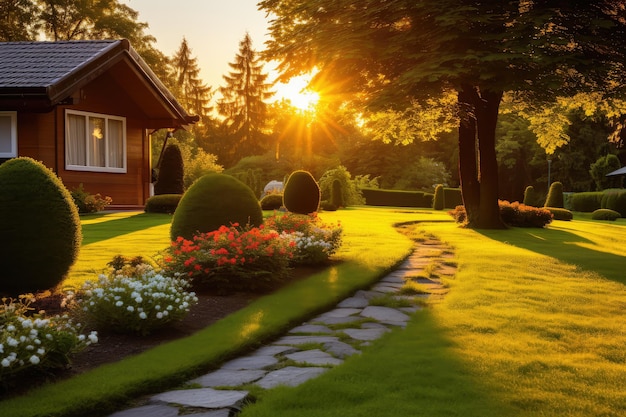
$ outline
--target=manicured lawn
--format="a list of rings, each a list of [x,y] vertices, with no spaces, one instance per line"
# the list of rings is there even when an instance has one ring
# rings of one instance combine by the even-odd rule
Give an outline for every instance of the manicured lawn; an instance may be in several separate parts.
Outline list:
[[[241,417],[286,416],[430,416],[621,416],[626,414],[626,398],[622,389],[626,384],[626,322],[623,315],[626,310],[626,256],[626,223],[619,221],[614,223],[582,221],[556,222],[545,229],[515,229],[481,232],[461,229],[450,223],[424,223],[415,227],[437,236],[455,248],[458,264],[458,272],[444,301],[416,314],[407,329],[393,332],[359,356],[350,358],[345,364],[297,388],[280,388],[263,393],[258,403],[245,409]]]
[[[193,335],[155,348],[117,363],[103,366],[68,380],[35,389],[26,395],[0,402],[0,415],[16,417],[25,416],[79,416],[103,414],[120,408],[122,404],[144,394],[168,389],[198,373],[210,369],[228,358],[255,347],[267,340],[278,336],[290,327],[330,307],[356,290],[370,285],[409,253],[412,243],[393,228],[393,223],[423,218],[448,220],[444,213],[432,214],[426,211],[364,208],[322,214],[323,220],[330,222],[341,221],[345,231],[344,245],[337,255],[343,262],[259,299],[240,311]],[[85,219],[86,223],[84,245],[76,270],[89,277],[91,269],[99,270],[116,254],[149,256],[167,246],[169,227],[162,217],[128,213],[114,217],[102,216]],[[141,235],[141,227],[132,224],[131,217],[147,224],[145,239]],[[71,278],[80,283],[79,272]],[[109,251],[104,256],[99,253],[105,250]],[[116,230],[117,225],[125,226],[120,230]],[[105,227],[105,222],[111,222],[109,227]],[[86,262],[84,256],[94,261]],[[134,244],[126,243],[132,239]]]

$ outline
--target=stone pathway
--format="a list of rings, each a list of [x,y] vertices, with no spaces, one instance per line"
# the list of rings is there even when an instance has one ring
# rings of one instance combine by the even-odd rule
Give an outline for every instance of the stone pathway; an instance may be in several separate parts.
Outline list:
[[[254,384],[264,389],[270,389],[280,385],[296,386],[327,371],[333,367],[339,365],[348,357],[360,353],[374,340],[378,339],[393,328],[406,326],[411,314],[423,308],[427,302],[435,301],[447,292],[444,280],[452,279],[456,271],[452,252],[438,240],[431,239],[416,243],[415,251],[400,267],[383,278],[370,289],[357,291],[353,296],[342,301],[332,310],[318,316],[292,329],[288,334],[246,356],[226,362],[218,369],[188,382],[196,388],[169,391],[149,397],[145,405],[115,413],[108,417],[174,417],[182,415],[197,417],[231,417],[236,415],[246,401],[248,393],[243,387],[250,384]]]

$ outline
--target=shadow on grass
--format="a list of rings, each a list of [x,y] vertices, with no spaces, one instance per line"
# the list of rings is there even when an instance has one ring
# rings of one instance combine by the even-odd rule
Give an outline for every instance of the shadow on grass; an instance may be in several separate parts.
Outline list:
[[[495,240],[522,248],[557,259],[563,262],[577,266],[584,270],[593,271],[610,280],[626,284],[626,276],[623,270],[626,263],[626,256],[621,256],[605,252],[600,249],[594,250],[580,245],[594,246],[594,242],[577,234],[553,228],[539,229],[512,228],[504,231],[500,230],[476,230],[481,234]]]
[[[90,224],[85,224],[82,226],[83,234],[83,245],[89,244],[117,237],[123,235],[132,233],[153,227],[163,225],[171,222],[172,216],[167,214],[141,213],[127,217],[117,218],[113,217],[111,220]],[[85,219],[91,220],[99,217],[89,217]]]

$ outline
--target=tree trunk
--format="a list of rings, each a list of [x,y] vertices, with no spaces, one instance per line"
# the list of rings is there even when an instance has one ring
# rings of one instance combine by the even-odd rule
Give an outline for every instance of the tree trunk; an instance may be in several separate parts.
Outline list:
[[[498,202],[498,168],[495,147],[495,132],[499,106],[502,96],[502,91],[496,92],[487,91],[481,92],[474,86],[463,85],[458,94],[458,102],[460,110],[459,139],[459,169],[463,199],[467,216],[467,227],[479,229],[500,229],[506,227],[500,216]]]

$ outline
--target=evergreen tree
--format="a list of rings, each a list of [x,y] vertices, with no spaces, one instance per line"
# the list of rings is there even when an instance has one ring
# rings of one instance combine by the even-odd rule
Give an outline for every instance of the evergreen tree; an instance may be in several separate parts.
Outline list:
[[[171,63],[173,70],[173,77],[175,84],[174,88],[175,94],[182,106],[191,113],[202,117],[207,117],[212,110],[209,104],[213,94],[211,87],[204,84],[200,78],[200,69],[197,62],[197,58],[192,56],[192,51],[184,37],[179,48],[173,57]]]
[[[264,131],[268,118],[268,106],[267,101],[273,94],[270,89],[271,85],[267,82],[268,74],[263,72],[263,65],[259,56],[252,46],[252,40],[247,32],[239,46],[239,50],[234,62],[229,63],[231,70],[224,78],[226,86],[219,89],[223,97],[218,102],[218,111],[224,119],[222,129],[228,143],[218,155],[221,163],[227,166],[232,166],[242,157],[261,153],[267,146]]]

